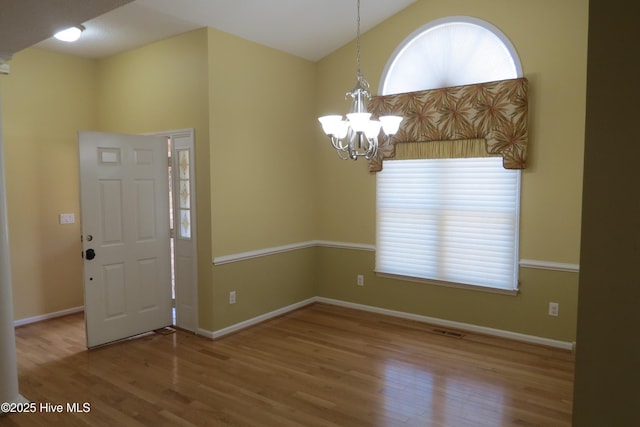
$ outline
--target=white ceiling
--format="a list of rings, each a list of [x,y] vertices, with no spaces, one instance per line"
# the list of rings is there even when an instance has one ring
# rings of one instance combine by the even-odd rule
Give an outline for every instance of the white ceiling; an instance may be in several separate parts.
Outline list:
[[[41,42],[35,46],[42,48],[89,58],[100,58],[131,49],[188,31],[207,26],[313,61],[318,60],[354,39],[356,35],[356,0],[136,0],[82,24],[87,28],[79,41],[72,44],[61,42],[51,38]],[[415,2],[417,0],[361,0],[361,31],[364,32]]]

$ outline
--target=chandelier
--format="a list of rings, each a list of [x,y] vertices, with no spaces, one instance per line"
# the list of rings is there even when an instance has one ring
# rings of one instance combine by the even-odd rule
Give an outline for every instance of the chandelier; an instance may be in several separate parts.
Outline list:
[[[360,0],[357,0],[357,81],[354,89],[346,93],[345,98],[352,97],[352,107],[344,120],[342,115],[330,115],[319,117],[323,130],[330,140],[339,157],[344,160],[351,159],[356,160],[360,157],[364,157],[368,160],[375,158],[378,150],[378,137],[381,131],[389,139],[399,130],[400,122],[404,119],[400,116],[382,116],[377,120],[372,120],[371,115],[368,111],[366,101],[370,99],[369,84],[361,74],[360,65]]]

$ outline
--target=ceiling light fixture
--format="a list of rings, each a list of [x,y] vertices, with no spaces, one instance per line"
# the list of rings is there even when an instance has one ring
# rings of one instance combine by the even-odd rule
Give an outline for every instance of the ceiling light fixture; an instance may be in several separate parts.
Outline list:
[[[76,25],[78,26],[71,27],[61,31],[57,32],[54,36],[56,39],[67,42],[74,42],[78,40],[81,34],[85,29],[85,27],[81,25]]]
[[[360,0],[357,0],[357,83],[353,90],[346,93],[345,97],[350,96],[353,100],[350,112],[344,121],[342,115],[330,115],[319,117],[323,130],[329,137],[332,145],[340,158],[344,160],[351,159],[356,160],[360,157],[364,157],[368,160],[375,158],[378,148],[378,138],[381,128],[386,137],[390,138],[398,131],[400,122],[404,119],[400,116],[382,116],[377,120],[371,120],[371,113],[368,112],[366,102],[371,96],[369,92],[369,84],[361,74],[360,65]]]

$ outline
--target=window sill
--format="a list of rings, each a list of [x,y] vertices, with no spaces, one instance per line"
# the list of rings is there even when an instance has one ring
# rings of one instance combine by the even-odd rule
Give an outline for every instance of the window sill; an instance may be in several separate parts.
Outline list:
[[[384,278],[400,280],[426,284],[447,287],[467,290],[484,292],[504,295],[517,296],[519,292],[519,289],[507,289],[490,287],[477,285],[473,285],[451,282],[441,281],[430,279],[426,279],[415,277],[399,275],[375,271],[376,276]]]

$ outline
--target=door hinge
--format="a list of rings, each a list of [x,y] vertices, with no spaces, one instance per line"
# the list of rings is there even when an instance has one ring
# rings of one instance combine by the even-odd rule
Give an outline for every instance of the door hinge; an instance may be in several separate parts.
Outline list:
[[[170,238],[175,238],[175,230],[174,228],[170,228],[169,235]]]

